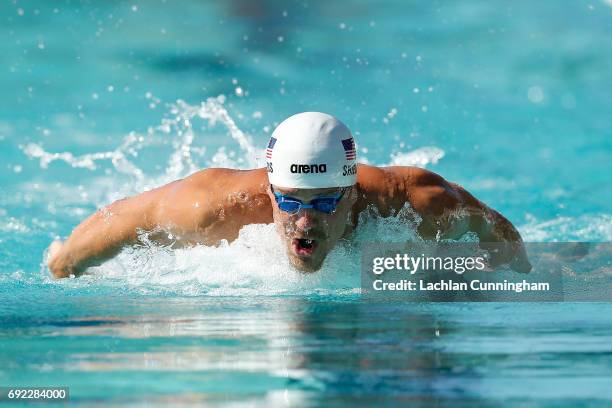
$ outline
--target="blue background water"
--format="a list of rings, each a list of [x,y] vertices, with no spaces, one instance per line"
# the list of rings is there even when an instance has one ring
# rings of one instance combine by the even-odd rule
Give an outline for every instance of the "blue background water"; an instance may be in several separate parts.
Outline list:
[[[359,271],[351,248],[339,248],[318,278],[301,278],[287,268],[280,251],[262,246],[262,236],[273,242],[272,228],[250,228],[238,242],[216,250],[203,248],[176,254],[155,248],[129,254],[80,280],[53,282],[42,266],[43,252],[54,237],[65,237],[80,220],[105,203],[187,174],[192,168],[220,165],[248,166],[261,163],[257,156],[274,126],[287,115],[304,110],[327,111],[340,117],[356,134],[361,160],[376,164],[421,164],[458,183],[509,218],[528,241],[609,241],[612,234],[610,160],[612,156],[612,7],[609,1],[429,2],[164,2],[9,1],[0,3],[1,72],[0,131],[0,385],[71,385],[73,400],[85,403],[142,400],[162,404],[169,399],[246,402],[264,405],[310,404],[382,397],[405,402],[440,403],[536,399],[553,405],[612,399],[610,306],[606,304],[504,305],[427,305],[365,304],[355,293]],[[374,225],[361,237],[383,240],[396,225]],[[79,161],[107,151],[117,160]],[[184,146],[190,147],[191,157],[170,160]],[[47,162],[53,152],[75,156]],[[164,118],[171,121],[169,129],[159,129]],[[178,98],[187,102],[175,108],[170,107]],[[271,265],[261,265],[263,252]]]

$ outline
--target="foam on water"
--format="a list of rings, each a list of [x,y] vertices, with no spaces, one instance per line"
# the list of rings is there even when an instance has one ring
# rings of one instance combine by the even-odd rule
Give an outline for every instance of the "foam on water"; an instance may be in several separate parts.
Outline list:
[[[90,268],[87,275],[76,279],[60,281],[52,281],[45,267],[41,272],[46,282],[79,287],[88,286],[92,283],[115,286],[142,293],[159,292],[192,295],[235,296],[317,294],[359,294],[360,278],[361,246],[372,241],[374,235],[377,241],[398,242],[418,239],[414,229],[405,223],[407,219],[416,219],[408,205],[391,218],[379,218],[374,212],[362,214],[360,221],[361,227],[350,239],[342,240],[328,256],[321,270],[313,274],[302,274],[290,265],[281,242],[273,224],[248,225],[241,230],[239,238],[230,243],[225,241],[216,247],[199,246],[188,248],[175,249],[154,244],[149,238],[149,233],[144,232],[140,234],[142,244],[122,251],[118,256],[98,267]]]

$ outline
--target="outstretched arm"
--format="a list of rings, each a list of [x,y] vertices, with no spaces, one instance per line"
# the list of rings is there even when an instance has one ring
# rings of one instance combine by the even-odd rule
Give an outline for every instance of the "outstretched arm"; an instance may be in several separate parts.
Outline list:
[[[59,278],[67,277],[71,275],[79,275],[88,267],[97,265],[116,254],[123,246],[136,242],[138,229],[149,230],[155,226],[156,222],[155,214],[158,200],[163,188],[160,188],[132,197],[117,201],[100,209],[76,227],[65,243],[54,242],[49,249],[48,265],[54,277]]]
[[[162,233],[150,237],[156,241],[167,242],[168,233],[172,234],[172,243],[179,245],[203,244],[214,245],[223,240],[232,240],[238,237],[239,230],[246,224],[272,222],[269,199],[260,185],[265,186],[261,181],[268,178],[265,169],[242,171],[228,169],[210,168],[196,173],[186,178],[136,196],[117,201],[99,210],[79,225],[64,244],[55,241],[49,249],[48,266],[55,277],[59,278],[82,274],[87,267],[95,266],[112,257],[124,247],[138,241],[138,232],[158,230]]]
[[[454,183],[450,183],[436,173],[421,170],[411,177],[411,187],[407,189],[410,201],[414,209],[422,216],[423,220],[419,228],[419,233],[425,237],[456,239],[468,232],[473,232],[478,235],[481,245],[484,249],[500,249],[496,253],[492,253],[491,266],[508,263],[513,270],[527,274],[531,269],[520,234],[508,219],[496,211],[477,199],[462,187]]]

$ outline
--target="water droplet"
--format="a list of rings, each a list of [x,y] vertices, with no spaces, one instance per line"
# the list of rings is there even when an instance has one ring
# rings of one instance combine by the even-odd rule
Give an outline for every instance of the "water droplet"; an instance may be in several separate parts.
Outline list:
[[[533,86],[528,89],[527,96],[529,101],[533,103],[540,103],[543,101],[544,97],[544,93],[541,87],[539,86]]]

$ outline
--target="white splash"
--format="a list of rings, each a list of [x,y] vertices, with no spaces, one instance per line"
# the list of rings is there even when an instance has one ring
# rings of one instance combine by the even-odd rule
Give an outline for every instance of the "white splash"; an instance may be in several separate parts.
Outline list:
[[[260,224],[244,226],[236,240],[231,243],[224,242],[216,247],[199,246],[182,249],[174,249],[153,244],[146,233],[141,234],[142,246],[126,249],[116,257],[100,266],[88,269],[88,274],[77,279],[65,280],[56,283],[79,287],[91,285],[94,281],[97,285],[110,285],[141,293],[176,293],[188,296],[206,295],[213,296],[258,296],[265,295],[360,294],[360,250],[362,246],[372,241],[372,233],[388,242],[400,242],[416,238],[415,231],[407,221],[420,222],[408,206],[394,216],[383,219],[372,213],[364,213],[360,219],[361,228],[348,240],[342,240],[328,256],[321,270],[312,274],[305,274],[296,270],[290,265],[283,246],[272,224],[264,225]]]
[[[129,133],[123,140],[120,146],[111,151],[93,153],[76,156],[69,152],[49,153],[40,144],[30,143],[21,147],[25,154],[32,159],[38,159],[42,168],[47,168],[49,164],[55,161],[62,161],[75,168],[82,168],[90,170],[96,170],[100,161],[110,161],[117,172],[131,176],[141,183],[147,178],[144,172],[134,161],[143,148],[159,143],[170,135],[175,138],[173,142],[173,150],[168,160],[165,173],[158,181],[169,181],[188,175],[212,164],[220,164],[219,156],[224,157],[225,148],[221,147],[211,161],[198,162],[196,156],[201,156],[205,149],[195,149],[193,145],[196,138],[193,121],[197,119],[207,121],[210,129],[218,124],[225,127],[230,137],[237,142],[241,152],[235,162],[221,164],[230,164],[238,168],[254,167],[258,164],[256,158],[259,152],[255,148],[251,137],[240,130],[224,106],[225,97],[221,95],[214,98],[210,98],[198,105],[192,106],[181,100],[170,106],[170,117],[164,118],[159,126],[151,128],[143,135],[133,132]],[[138,187],[143,187],[139,182]]]
[[[398,152],[391,155],[391,161],[388,165],[418,166],[421,167],[425,167],[430,164],[435,164],[444,157],[445,153],[442,149],[431,146],[423,147],[407,152]]]
[[[578,217],[559,217],[549,220],[540,221],[531,216],[525,225],[518,227],[525,242],[561,242],[572,241],[595,242],[612,242],[612,216],[604,214],[602,215],[585,215]]]

